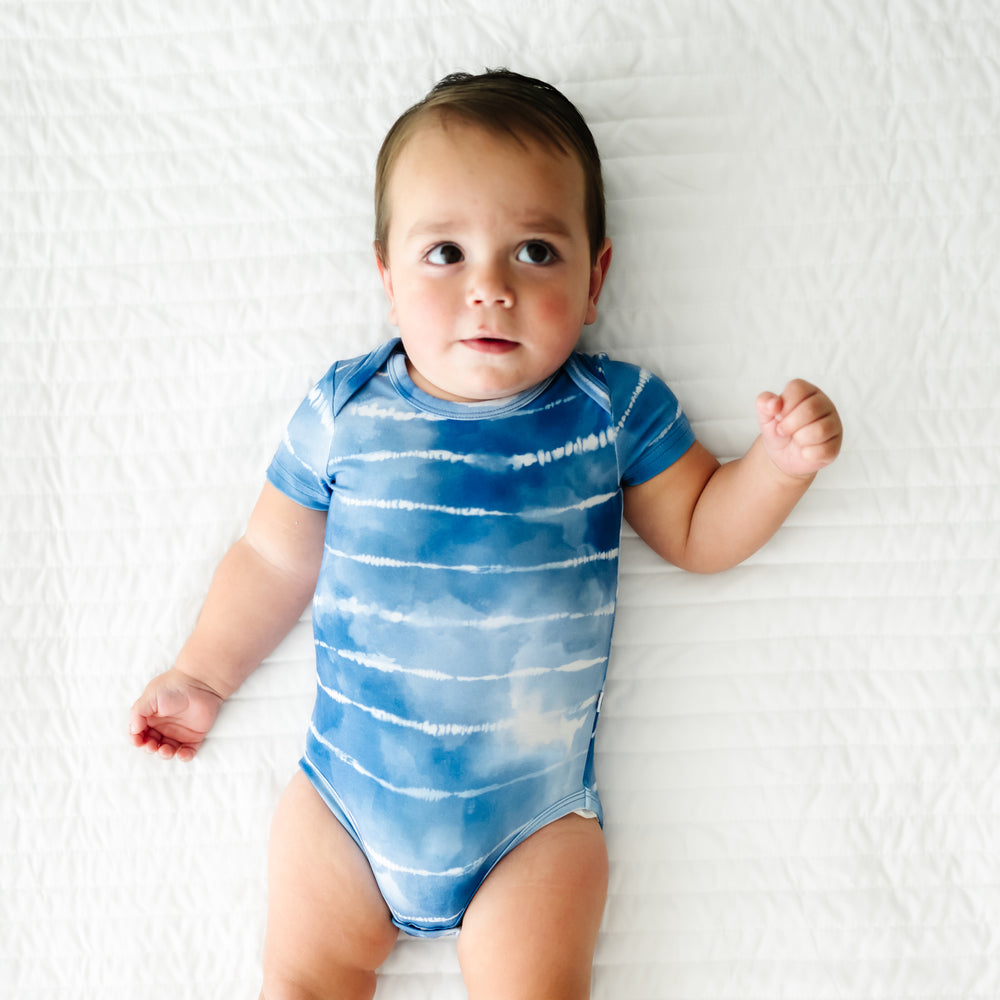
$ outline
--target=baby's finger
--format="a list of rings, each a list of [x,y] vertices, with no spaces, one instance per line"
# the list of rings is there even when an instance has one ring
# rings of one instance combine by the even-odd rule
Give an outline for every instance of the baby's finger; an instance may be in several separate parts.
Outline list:
[[[818,446],[837,439],[841,433],[840,421],[835,413],[828,413],[818,418],[811,420],[798,428],[791,431],[791,435],[796,443],[803,448]],[[789,428],[784,428],[784,432],[788,433]]]
[[[158,752],[161,741],[159,735],[155,730],[148,729],[142,733],[133,735],[133,742],[136,747],[141,749],[150,754],[154,754]]]
[[[129,715],[129,732],[135,746],[140,747],[145,744],[149,728],[149,708],[142,698],[131,707]]]
[[[196,752],[196,748],[184,743],[171,739],[164,739],[161,743],[157,751],[158,756],[162,759],[167,760],[176,759],[182,762],[190,762],[195,756]]]
[[[783,414],[789,414],[804,401],[822,392],[814,385],[802,379],[793,379],[787,383],[781,394]]]
[[[813,464],[817,470],[833,463],[840,451],[839,439],[830,439],[817,444],[806,446],[801,449],[802,458]]]
[[[756,400],[756,404],[758,415],[762,421],[767,421],[772,419],[780,413],[781,409],[781,397],[772,392],[766,391],[759,394]]]
[[[779,432],[785,437],[793,437],[805,427],[815,422],[825,420],[836,413],[832,403],[821,391],[807,383],[798,380],[786,387],[783,406],[779,419]]]

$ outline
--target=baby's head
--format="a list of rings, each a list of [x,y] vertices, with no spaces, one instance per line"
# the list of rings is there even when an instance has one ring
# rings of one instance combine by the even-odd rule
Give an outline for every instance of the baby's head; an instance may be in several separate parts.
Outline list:
[[[375,249],[383,262],[387,252],[391,207],[388,194],[392,172],[400,153],[414,133],[425,125],[453,121],[478,127],[521,143],[530,139],[544,147],[575,158],[584,171],[584,204],[592,261],[596,261],[605,239],[605,203],[600,157],[591,131],[576,107],[558,90],[545,82],[498,68],[479,75],[455,73],[443,78],[424,99],[405,111],[387,133],[377,158],[375,188]]]
[[[446,78],[419,104],[407,111],[390,130],[378,159],[376,182],[376,261],[390,305],[389,321],[397,327],[415,386],[431,395],[458,401],[483,401],[510,396],[541,383],[562,365],[574,349],[584,325],[595,322],[597,301],[610,262],[599,157],[592,135],[574,106],[549,85],[505,71],[493,71],[474,78],[464,73]]]

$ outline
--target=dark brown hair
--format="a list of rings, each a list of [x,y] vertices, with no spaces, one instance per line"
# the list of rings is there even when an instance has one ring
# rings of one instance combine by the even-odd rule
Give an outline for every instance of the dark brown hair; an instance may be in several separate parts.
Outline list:
[[[575,155],[583,168],[585,187],[585,211],[592,262],[595,262],[606,233],[604,192],[600,158],[592,133],[576,107],[558,90],[545,82],[504,69],[494,69],[478,75],[455,73],[440,80],[426,97],[401,115],[387,133],[377,157],[375,187],[375,246],[380,258],[385,261],[389,222],[388,185],[393,168],[401,150],[414,131],[434,114],[444,120],[452,117],[509,136],[523,144],[524,136],[568,155]]]

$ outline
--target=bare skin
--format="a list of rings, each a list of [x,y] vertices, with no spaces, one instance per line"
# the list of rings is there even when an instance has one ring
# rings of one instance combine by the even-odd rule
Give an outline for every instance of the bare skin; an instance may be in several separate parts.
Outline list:
[[[541,829],[502,860],[488,876],[467,911],[458,943],[458,954],[470,1000],[534,1000],[541,997],[557,1000],[584,1000],[589,997],[593,958],[608,888],[608,859],[602,831],[596,820],[570,815]]]
[[[328,808],[301,771],[290,782],[277,807],[272,826],[269,855],[269,891],[267,929],[264,948],[262,1000],[306,1000],[323,997],[368,1000],[375,994],[376,970],[388,956],[398,936],[368,863],[354,841]]]

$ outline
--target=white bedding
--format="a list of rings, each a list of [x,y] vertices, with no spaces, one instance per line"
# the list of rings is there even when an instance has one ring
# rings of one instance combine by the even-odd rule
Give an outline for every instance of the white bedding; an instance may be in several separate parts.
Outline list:
[[[705,444],[726,458],[742,452],[754,435],[753,396],[796,375],[821,383],[841,405],[846,447],[767,549],[728,574],[703,579],[674,572],[627,535],[615,649],[598,747],[613,876],[592,991],[599,1000],[993,1000],[1000,995],[1000,688],[998,669],[1000,273],[1000,25],[991,0],[616,0],[474,0],[239,0],[5,3],[0,10],[0,456],[0,995],[21,1000],[256,997],[269,815],[300,751],[311,701],[311,637],[305,620],[224,710],[211,740],[193,765],[165,764],[132,750],[126,737],[126,710],[151,674],[167,667],[193,622],[216,561],[241,530],[286,417],[333,358],[357,354],[390,334],[370,249],[372,163],[385,127],[445,72],[504,64],[560,85],[591,121],[605,160],[614,261],[600,321],[585,343],[656,369],[676,390]],[[378,1000],[464,997],[452,942],[403,940],[383,970]]]

